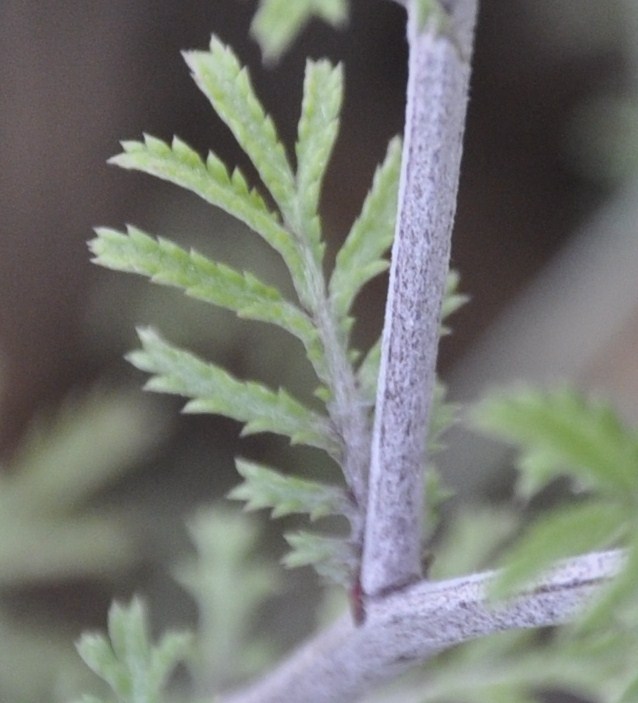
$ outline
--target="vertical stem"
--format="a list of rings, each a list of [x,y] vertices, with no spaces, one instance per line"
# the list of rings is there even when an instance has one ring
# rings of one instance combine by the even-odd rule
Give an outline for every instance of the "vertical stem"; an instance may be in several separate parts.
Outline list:
[[[427,428],[429,424],[439,336],[441,306],[449,264],[451,233],[455,214],[477,0],[407,0],[409,64],[405,131],[398,214],[385,316],[371,460],[367,519],[362,566],[362,587],[366,596],[375,596],[401,587],[421,577],[421,544]]]

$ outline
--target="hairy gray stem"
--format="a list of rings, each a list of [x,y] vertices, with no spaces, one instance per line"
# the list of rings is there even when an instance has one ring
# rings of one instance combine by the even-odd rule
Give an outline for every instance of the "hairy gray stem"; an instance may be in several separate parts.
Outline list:
[[[421,577],[421,544],[427,428],[429,424],[439,337],[441,307],[449,265],[451,234],[456,206],[474,28],[478,0],[458,0],[449,7],[438,4],[425,19],[422,0],[407,1],[408,15],[409,65],[405,134],[397,221],[382,342],[382,352],[372,444],[368,504],[362,566],[362,587],[365,595],[372,596],[399,588]]]
[[[406,134],[397,229],[383,339],[382,362],[371,463],[370,494],[362,568],[366,618],[360,625],[347,616],[300,647],[282,664],[252,685],[221,697],[223,703],[352,703],[378,684],[389,681],[412,665],[424,662],[453,645],[503,631],[557,625],[572,619],[601,586],[618,573],[624,557],[621,551],[594,553],[563,561],[541,579],[507,602],[491,605],[485,590],[496,574],[489,572],[441,582],[412,581],[419,576],[420,538],[426,434],[433,386],[439,333],[440,309],[448,266],[450,237],[456,202],[473,30],[478,0],[436,0],[429,22],[418,15],[430,6],[423,0],[405,0],[409,17],[410,66]]]
[[[279,667],[251,687],[220,698],[222,703],[351,703],[376,685],[390,680],[411,666],[425,661],[451,646],[473,639],[508,630],[559,625],[573,618],[605,582],[617,574],[624,556],[618,550],[589,554],[561,562],[554,570],[509,602],[490,605],[485,595],[486,587],[495,574],[491,572],[440,582],[420,582],[394,594],[369,601],[366,623],[357,628],[348,616],[301,647]]]

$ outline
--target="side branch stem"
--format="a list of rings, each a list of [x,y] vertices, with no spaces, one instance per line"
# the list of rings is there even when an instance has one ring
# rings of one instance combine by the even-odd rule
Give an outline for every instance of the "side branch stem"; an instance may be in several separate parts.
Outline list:
[[[486,588],[495,574],[488,572],[442,582],[420,582],[388,596],[370,600],[365,624],[357,628],[347,616],[296,650],[290,658],[261,680],[245,689],[222,697],[220,703],[351,703],[377,685],[391,680],[409,667],[426,661],[447,648],[472,639],[508,630],[559,625],[571,620],[608,580],[617,574],[623,562],[623,553],[618,550],[584,555],[562,562],[548,575],[509,602],[492,605],[486,599]]]
[[[399,205],[382,342],[382,353],[372,443],[367,517],[362,566],[362,585],[365,596],[373,596],[405,586],[421,576],[421,543],[427,434],[434,386],[442,301],[449,265],[451,235],[456,206],[473,37],[478,0],[458,0],[423,17],[423,0],[408,0],[409,65],[405,133],[399,195]]]

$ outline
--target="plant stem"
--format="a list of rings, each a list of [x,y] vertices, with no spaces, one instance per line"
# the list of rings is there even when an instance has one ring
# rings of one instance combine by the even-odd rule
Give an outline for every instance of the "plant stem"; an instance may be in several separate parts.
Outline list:
[[[327,366],[331,374],[333,398],[328,405],[329,414],[337,430],[343,439],[344,451],[342,466],[345,477],[357,505],[362,525],[354,532],[363,531],[363,518],[367,500],[367,476],[370,454],[370,425],[364,403],[357,385],[353,368],[347,357],[347,349],[341,340],[337,330],[336,318],[329,306],[329,299],[324,285],[319,299],[324,303],[323,307],[314,311],[314,319],[320,332],[326,353]],[[356,540],[362,539],[362,534]]]
[[[338,331],[337,319],[331,305],[323,274],[309,249],[302,249],[307,275],[312,282],[315,304],[310,312],[319,332],[324,350],[330,390],[333,395],[327,407],[333,425],[343,442],[343,454],[340,458],[341,467],[348,487],[357,506],[351,517],[352,540],[359,548],[363,539],[365,512],[367,505],[367,476],[370,459],[370,444],[371,428],[352,365],[348,359],[347,346]]]
[[[478,0],[457,0],[443,4],[438,0],[425,18],[424,0],[407,1],[408,19],[409,65],[405,132],[398,213],[383,334],[382,351],[372,445],[368,506],[362,566],[362,587],[367,597],[389,592],[417,580],[421,574],[421,544],[427,428],[429,423],[439,337],[441,307],[449,265],[451,233],[456,206],[474,28]]]
[[[494,571],[441,582],[421,582],[394,594],[369,601],[366,623],[357,628],[348,616],[301,647],[283,664],[252,686],[221,698],[220,703],[351,703],[371,688],[392,679],[411,666],[426,661],[447,648],[469,640],[507,630],[552,626],[568,622],[620,568],[623,558],[622,552],[617,550],[584,555],[562,562],[549,574],[515,598],[503,604],[490,604],[485,593]]]
[[[561,562],[550,573],[506,603],[492,604],[485,590],[497,574],[491,572],[440,582],[409,583],[420,576],[420,521],[422,511],[426,432],[434,383],[441,305],[449,261],[450,239],[457,194],[476,0],[434,0],[437,10],[424,20],[423,10],[433,6],[424,0],[407,0],[410,54],[406,132],[399,201],[399,212],[383,338],[382,357],[373,442],[367,520],[362,569],[366,617],[361,625],[346,616],[299,648],[285,662],[254,684],[221,698],[222,703],[352,703],[376,685],[387,682],[411,666],[425,662],[443,650],[469,640],[507,630],[557,625],[571,620],[601,587],[617,574],[624,558],[621,550],[593,553]]]

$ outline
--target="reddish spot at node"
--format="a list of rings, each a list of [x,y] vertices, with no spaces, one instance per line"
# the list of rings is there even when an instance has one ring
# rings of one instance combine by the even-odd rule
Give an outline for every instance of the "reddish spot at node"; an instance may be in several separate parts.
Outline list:
[[[354,621],[357,626],[361,625],[365,622],[366,612],[365,614],[364,595],[359,577],[357,577],[354,582],[350,590],[350,600],[352,616]]]

